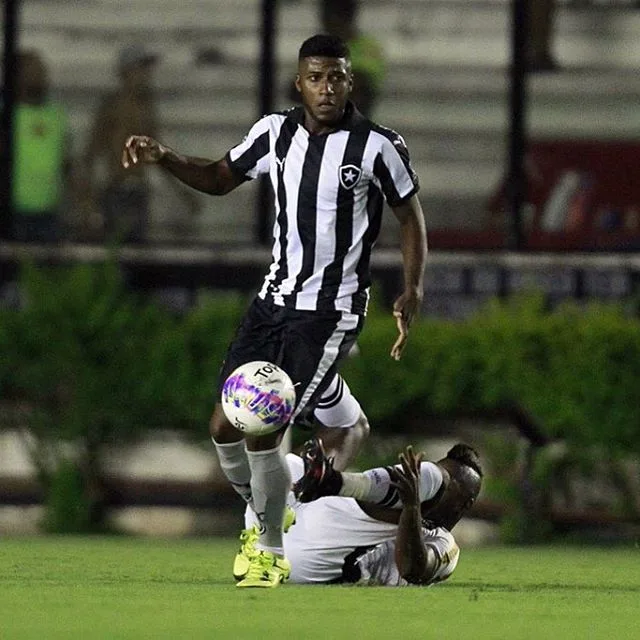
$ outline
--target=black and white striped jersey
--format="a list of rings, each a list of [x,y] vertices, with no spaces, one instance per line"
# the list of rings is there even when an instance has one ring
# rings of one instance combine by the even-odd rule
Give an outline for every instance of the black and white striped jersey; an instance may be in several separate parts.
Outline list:
[[[275,208],[273,260],[259,295],[283,307],[324,312],[341,311],[359,314],[366,314],[370,283],[370,255],[380,230],[384,199],[391,207],[400,204],[418,192],[418,178],[412,169],[406,144],[398,133],[367,120],[349,102],[341,126],[336,131],[322,135],[312,135],[303,127],[304,113],[302,106],[265,116],[252,127],[243,142],[230,150],[225,158],[233,171],[244,179],[252,179],[268,173],[273,187]]]

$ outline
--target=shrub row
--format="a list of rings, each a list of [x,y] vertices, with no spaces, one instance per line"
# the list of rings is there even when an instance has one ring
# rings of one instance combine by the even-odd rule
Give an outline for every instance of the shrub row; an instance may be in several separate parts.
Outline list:
[[[408,409],[428,415],[493,412],[518,405],[535,417],[548,437],[565,439],[582,447],[600,444],[613,451],[640,452],[640,322],[618,306],[599,303],[584,307],[572,301],[550,312],[541,296],[533,295],[504,301],[492,300],[470,320],[456,323],[426,318],[413,326],[405,355],[399,364],[389,360],[388,351],[395,337],[395,329],[390,321],[375,312],[360,340],[361,357],[349,361],[344,371],[349,383],[374,423],[394,424]]]
[[[244,294],[209,293],[185,315],[178,317],[149,299],[128,291],[115,264],[52,269],[24,266],[22,279],[26,300],[22,308],[0,310],[0,395],[29,403],[42,424],[42,436],[70,439],[89,438],[97,443],[124,441],[152,428],[169,427],[203,437],[213,402],[213,391],[224,352],[248,300]],[[597,304],[584,308],[571,303],[549,312],[540,297],[530,296],[505,302],[493,301],[469,321],[459,322],[422,318],[412,328],[405,356],[397,363],[388,354],[397,332],[389,311],[373,306],[359,342],[360,355],[348,361],[342,371],[376,428],[393,430],[408,409],[430,415],[491,411],[517,402],[537,417],[547,434],[585,445],[602,444],[612,449],[640,452],[640,322],[614,305]]]

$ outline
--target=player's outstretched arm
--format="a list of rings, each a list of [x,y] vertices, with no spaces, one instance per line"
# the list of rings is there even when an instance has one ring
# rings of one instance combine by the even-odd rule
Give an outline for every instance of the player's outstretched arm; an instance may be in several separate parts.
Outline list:
[[[225,195],[241,184],[242,179],[235,175],[224,158],[217,161],[181,155],[169,147],[148,136],[132,135],[126,140],[122,155],[122,164],[125,169],[141,164],[158,164],[183,183],[199,191],[212,195]]]
[[[399,335],[391,350],[390,356],[396,360],[400,359],[406,344],[410,327],[417,314],[419,313],[423,298],[424,288],[423,278],[426,263],[427,247],[426,227],[423,212],[418,197],[415,195],[400,205],[393,207],[393,211],[401,225],[401,247],[403,259],[404,279],[404,291],[396,300],[393,307],[393,314],[396,320]]]
[[[422,527],[420,504],[420,470],[423,454],[414,454],[413,449],[410,445],[399,457],[401,466],[390,468],[389,472],[402,500],[403,506],[400,516],[396,538],[395,558],[400,575],[408,582],[412,584],[428,584],[433,578],[438,566],[438,560],[433,550],[423,544]]]

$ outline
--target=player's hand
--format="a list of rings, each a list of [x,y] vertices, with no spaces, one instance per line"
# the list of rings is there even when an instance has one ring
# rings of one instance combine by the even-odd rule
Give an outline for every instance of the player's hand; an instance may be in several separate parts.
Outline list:
[[[388,469],[392,481],[392,485],[397,488],[401,499],[405,506],[420,506],[420,468],[424,455],[423,453],[414,454],[411,444],[398,456],[402,468],[392,467]]]
[[[399,335],[390,352],[391,357],[395,360],[400,360],[408,338],[409,329],[419,310],[422,302],[422,295],[416,291],[406,290],[403,294],[398,297],[393,306],[393,315],[396,319],[396,323]]]
[[[122,164],[125,169],[141,164],[153,164],[157,163],[166,155],[168,148],[149,136],[133,135],[127,138],[122,154]]]

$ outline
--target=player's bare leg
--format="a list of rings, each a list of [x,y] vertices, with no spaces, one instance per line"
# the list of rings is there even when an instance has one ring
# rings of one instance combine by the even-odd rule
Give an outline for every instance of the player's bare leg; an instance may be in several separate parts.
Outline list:
[[[322,426],[317,430],[315,435],[322,443],[326,455],[333,459],[333,465],[336,470],[343,471],[354,461],[363,443],[369,434],[370,429],[368,421],[362,410],[356,423],[347,427],[328,427]]]

